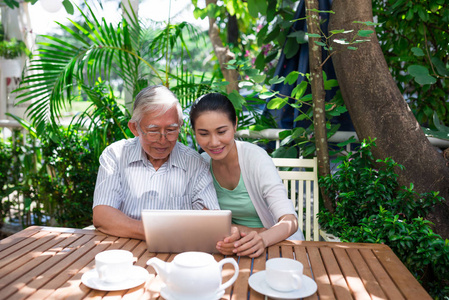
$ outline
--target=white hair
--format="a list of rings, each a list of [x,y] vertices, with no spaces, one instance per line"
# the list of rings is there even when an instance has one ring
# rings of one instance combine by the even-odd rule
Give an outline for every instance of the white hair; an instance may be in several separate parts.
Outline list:
[[[178,115],[179,125],[180,127],[183,122],[182,116],[183,118],[182,108],[179,101],[173,93],[166,87],[162,85],[153,85],[155,86],[150,86],[143,89],[138,93],[135,99],[133,107],[133,114],[131,120],[131,122],[141,123],[140,122],[144,114],[149,112],[154,113],[159,112],[155,115],[157,116],[163,115],[166,112],[173,107],[176,107]]]

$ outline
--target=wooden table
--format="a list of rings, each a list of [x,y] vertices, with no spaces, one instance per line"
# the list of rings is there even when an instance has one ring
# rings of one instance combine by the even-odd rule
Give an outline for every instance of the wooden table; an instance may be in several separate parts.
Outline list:
[[[94,230],[88,230],[33,226],[0,241],[0,299],[7,299],[128,299],[162,299],[159,294],[161,282],[152,267],[146,267],[146,260],[155,256],[166,261],[172,260],[176,254],[162,253],[148,253],[145,242],[138,240],[108,236]],[[266,258],[281,257],[295,258],[304,264],[304,273],[315,280],[318,286],[318,291],[307,299],[431,299],[423,288],[389,248],[385,245],[323,242],[286,241],[268,248],[266,255],[256,259],[234,257],[239,263],[240,272],[237,281],[227,290],[223,299],[262,299],[266,297],[251,289],[248,284],[248,279],[252,273],[265,269]],[[137,260],[136,265],[147,268],[150,274],[149,280],[144,284],[129,290],[105,292],[90,289],[80,282],[82,274],[94,268],[94,256],[103,250],[119,248],[132,251]],[[233,266],[226,265],[223,271],[226,281],[232,274],[225,268]],[[221,260],[223,255],[214,255],[217,260]]]

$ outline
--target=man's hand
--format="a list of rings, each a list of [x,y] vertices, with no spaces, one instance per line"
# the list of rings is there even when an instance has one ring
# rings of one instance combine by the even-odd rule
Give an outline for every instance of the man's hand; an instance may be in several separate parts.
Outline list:
[[[234,242],[238,240],[238,238],[239,240],[241,235],[238,227],[236,226],[232,226],[231,229],[231,234],[230,236],[225,238],[223,241],[219,241],[216,246],[217,250],[218,250],[224,255],[231,255],[236,254],[233,252],[234,248]]]

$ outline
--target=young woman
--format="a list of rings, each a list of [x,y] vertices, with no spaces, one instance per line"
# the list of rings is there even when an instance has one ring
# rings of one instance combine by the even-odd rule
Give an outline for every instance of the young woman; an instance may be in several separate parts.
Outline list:
[[[298,240],[304,240],[302,232],[298,231],[297,216],[293,205],[288,196],[270,156],[259,146],[246,142],[238,141],[234,139],[237,121],[236,113],[233,105],[228,98],[218,93],[209,93],[196,100],[190,111],[190,120],[198,143],[204,151],[203,155],[210,163],[210,168],[221,209],[228,209],[232,211],[234,225],[231,236],[217,243],[217,248],[221,253],[226,255],[235,254],[244,256],[255,257],[261,255],[266,247],[288,238]]]

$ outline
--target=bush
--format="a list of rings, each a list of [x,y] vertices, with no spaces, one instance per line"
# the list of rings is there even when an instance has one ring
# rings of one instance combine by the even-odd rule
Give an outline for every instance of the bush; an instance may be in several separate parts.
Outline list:
[[[435,192],[418,194],[413,188],[413,183],[408,187],[398,187],[396,170],[400,170],[404,168],[390,158],[375,161],[371,152],[371,147],[375,146],[375,141],[364,141],[356,152],[344,157],[335,174],[321,178],[319,182],[329,196],[335,200],[335,213],[332,214],[325,210],[319,213],[320,224],[323,229],[338,236],[342,241],[355,242],[383,243],[388,245],[435,299],[443,299],[449,296],[449,240],[444,241],[441,237],[433,232],[431,228],[432,223],[424,219],[435,204],[440,203],[445,200]]]
[[[9,212],[8,199],[3,197],[14,191],[18,191],[20,196],[20,205],[14,203],[15,221],[21,222],[24,227],[32,225],[44,225],[73,227],[77,228],[92,224],[92,210],[93,196],[99,164],[99,156],[105,147],[115,141],[128,137],[132,135],[126,125],[129,119],[129,113],[118,104],[112,90],[100,81],[95,87],[85,90],[92,103],[91,107],[81,115],[74,118],[68,128],[48,125],[38,130],[22,119],[21,123],[29,132],[26,143],[20,131],[13,136],[14,146],[0,142],[0,189],[2,216]],[[37,136],[38,131],[45,133]]]
[[[90,149],[86,135],[72,130],[60,128],[60,134],[57,138],[49,135],[37,140],[29,135],[26,143],[23,142],[23,135],[19,133],[14,135],[15,144],[0,141],[0,195],[1,221],[6,215],[11,214],[11,222],[21,222],[24,227],[32,225],[44,225],[73,227],[78,228],[92,224],[92,209],[93,195],[99,163],[98,159]],[[10,194],[14,191],[18,191],[18,195]]]
[[[24,54],[29,55],[30,51],[27,49],[26,45],[23,41],[17,40],[13,38],[9,41],[5,40],[1,40],[0,43],[0,57],[2,57],[6,59],[13,59],[19,57]]]
[[[9,210],[9,205],[6,199],[9,195],[9,187],[10,183],[11,171],[12,151],[10,143],[6,143],[5,141],[0,140],[0,228],[2,227],[4,220]]]
[[[10,209],[18,205],[18,194],[13,192],[20,190],[20,186],[17,186],[18,178],[20,178],[20,174],[21,170],[19,156],[22,152],[19,141],[23,138],[19,130],[12,130],[12,137],[5,139],[0,138],[0,228],[2,227],[6,216],[12,216]]]
[[[61,134],[58,139],[54,140],[49,137],[42,140],[42,148],[43,166],[38,174],[34,177],[35,181],[32,188],[33,192],[32,201],[43,203],[35,212],[38,215],[44,216],[46,214],[53,218],[57,225],[62,226],[79,228],[92,224],[92,210],[93,196],[99,163],[97,158],[89,147],[88,140],[86,136],[79,132],[72,132],[66,129],[61,129]]]

